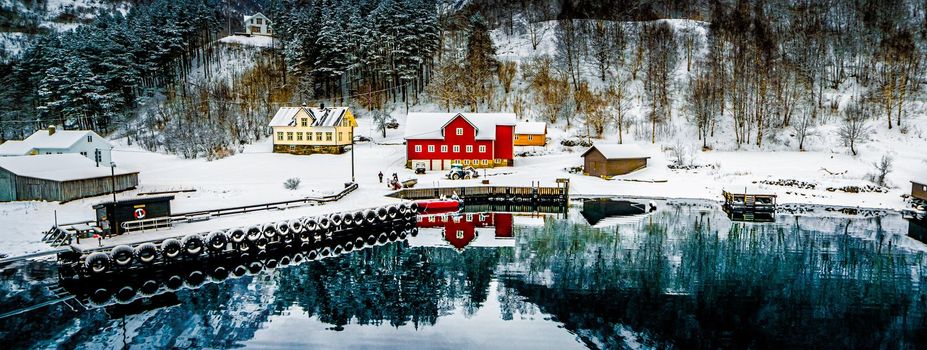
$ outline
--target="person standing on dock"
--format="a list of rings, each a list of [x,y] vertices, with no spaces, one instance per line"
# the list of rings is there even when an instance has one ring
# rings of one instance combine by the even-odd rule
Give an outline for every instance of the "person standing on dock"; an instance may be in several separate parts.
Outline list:
[[[382,183],[383,181],[383,176],[384,176],[381,170],[378,175],[379,179],[379,182]]]

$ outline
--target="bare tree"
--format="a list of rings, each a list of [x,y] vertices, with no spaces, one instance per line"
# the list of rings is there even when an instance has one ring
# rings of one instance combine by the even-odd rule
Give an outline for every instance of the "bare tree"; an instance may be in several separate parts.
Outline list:
[[[893,158],[888,155],[883,155],[880,160],[880,161],[873,163],[873,167],[875,168],[876,172],[870,176],[872,181],[880,186],[886,186],[886,178],[888,174],[892,171],[893,163]]]
[[[436,102],[443,106],[447,112],[450,112],[451,107],[455,107],[463,101],[461,84],[462,78],[461,76],[462,70],[461,66],[452,60],[446,55],[444,60],[437,65],[433,71],[430,83],[426,88],[426,93]]]
[[[804,145],[807,138],[816,134],[816,129],[814,128],[815,122],[815,118],[814,114],[816,110],[813,104],[805,107],[799,114],[794,122],[790,125],[799,143],[799,151],[805,151]]]
[[[850,148],[851,152],[854,156],[858,154],[855,145],[865,142],[865,136],[869,131],[868,120],[869,110],[866,105],[855,101],[845,108],[843,115],[842,123],[838,133],[844,144]]]

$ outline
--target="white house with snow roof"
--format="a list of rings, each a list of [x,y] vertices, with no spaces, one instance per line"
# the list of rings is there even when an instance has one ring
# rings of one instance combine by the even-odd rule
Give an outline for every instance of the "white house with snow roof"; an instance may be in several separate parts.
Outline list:
[[[274,153],[309,154],[319,153],[332,154],[345,153],[347,146],[352,144],[353,136],[353,130],[358,125],[349,107],[333,107],[327,108],[323,106],[317,107],[281,107],[268,125],[273,129],[274,147]]]
[[[59,154],[79,154],[90,159],[100,166],[109,168],[113,146],[104,138],[91,130],[58,130],[53,125],[46,130],[39,130],[24,140],[19,141],[13,140],[0,144],[0,156],[46,155]]]
[[[266,16],[259,12],[253,15],[247,15],[243,16],[244,20],[245,32],[248,35],[264,35],[268,36],[272,35],[272,31],[270,26],[271,22]]]

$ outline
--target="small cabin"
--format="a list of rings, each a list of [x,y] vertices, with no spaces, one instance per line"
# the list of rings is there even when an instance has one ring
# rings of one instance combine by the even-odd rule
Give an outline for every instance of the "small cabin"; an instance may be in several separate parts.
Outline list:
[[[546,123],[542,122],[520,122],[515,125],[514,131],[515,135],[514,146],[545,146],[547,137],[546,132],[547,132]]]
[[[911,182],[912,186],[911,195],[914,198],[922,200],[927,202],[927,179],[922,180],[912,180]]]
[[[66,153],[64,154],[45,154],[29,156],[0,157],[0,202],[41,200],[46,201],[66,201],[112,193],[115,185],[115,192],[128,190],[138,186],[138,172],[130,171],[120,168],[98,167],[95,162],[80,154]]]
[[[127,200],[109,201],[93,205],[96,215],[97,224],[106,235],[115,235],[160,225],[157,221],[163,221],[171,216],[170,202],[175,196],[161,196]],[[169,220],[165,221],[163,226],[169,226]]]
[[[261,13],[257,13],[251,16],[245,15],[244,18],[245,34],[250,35],[263,35],[268,36],[272,35],[272,31],[270,26],[271,22],[266,16]]]
[[[639,146],[631,144],[596,144],[591,147],[581,155],[584,159],[584,173],[591,176],[605,177],[610,176],[622,175],[630,173],[646,167],[649,157]]]

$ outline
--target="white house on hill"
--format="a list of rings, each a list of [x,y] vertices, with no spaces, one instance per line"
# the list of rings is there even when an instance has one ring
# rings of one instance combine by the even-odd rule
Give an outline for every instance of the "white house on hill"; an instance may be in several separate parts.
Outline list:
[[[270,27],[271,22],[266,16],[261,13],[257,13],[251,16],[245,15],[244,18],[245,33],[248,35],[272,35],[272,31]]]
[[[84,156],[104,167],[109,167],[113,146],[104,138],[91,130],[58,130],[53,125],[46,130],[39,130],[24,140],[20,141],[13,140],[0,144],[0,156],[46,155],[57,154],[79,154]]]

